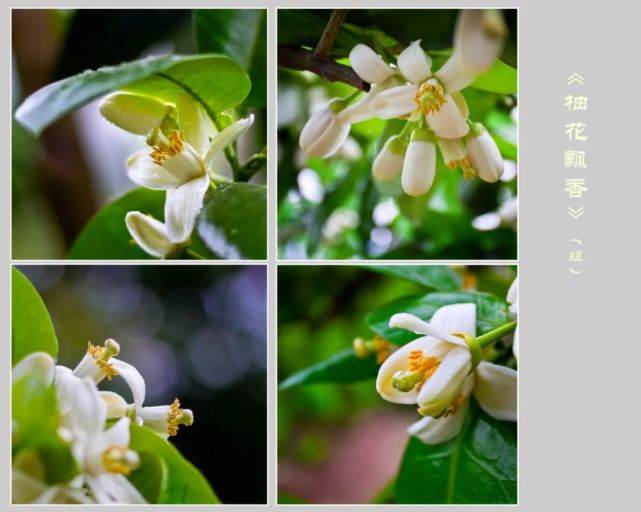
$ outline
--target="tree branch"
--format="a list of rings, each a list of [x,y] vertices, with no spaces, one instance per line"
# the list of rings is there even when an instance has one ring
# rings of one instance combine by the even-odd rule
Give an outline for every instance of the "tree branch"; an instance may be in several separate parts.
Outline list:
[[[314,59],[329,59],[335,41],[341,28],[343,22],[348,12],[346,9],[336,9],[333,10],[329,20],[314,50],[313,55]]]
[[[308,51],[301,48],[295,48],[283,46],[279,46],[278,51],[278,62],[279,66],[297,70],[304,70],[313,72],[323,79],[334,82],[342,82],[364,91],[369,91],[370,87],[369,83],[365,82],[355,73],[351,67],[338,63],[328,58],[314,58],[314,52]]]

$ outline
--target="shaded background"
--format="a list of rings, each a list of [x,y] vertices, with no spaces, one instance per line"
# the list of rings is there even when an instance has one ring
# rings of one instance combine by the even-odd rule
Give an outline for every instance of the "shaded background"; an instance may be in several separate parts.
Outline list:
[[[415,199],[400,192],[400,183],[393,185],[376,183],[371,178],[371,163],[388,137],[402,130],[404,122],[373,119],[352,125],[350,136],[339,152],[327,159],[307,159],[298,148],[300,131],[314,109],[333,97],[346,97],[356,90],[348,85],[323,81],[313,73],[296,71],[278,67],[278,192],[279,256],[289,259],[339,259],[362,258],[401,259],[516,259],[516,232],[508,227],[481,232],[471,225],[477,216],[497,210],[501,204],[516,195],[517,153],[517,97],[468,88],[463,92],[470,108],[470,118],[485,124],[497,142],[506,161],[506,170],[501,182],[490,184],[477,179],[464,181],[460,169],[453,172],[446,168],[439,154],[435,181],[430,193]],[[423,50],[443,50],[451,47],[454,26],[458,10],[350,9],[332,51],[332,58],[346,64],[349,51],[358,43],[371,44],[374,38],[396,54],[412,41],[421,38]],[[282,10],[278,12],[278,46],[309,49],[315,47],[332,11],[328,10]],[[517,15],[515,9],[502,10],[510,32],[500,59],[516,68]]]
[[[170,438],[185,457],[201,470],[224,503],[266,503],[266,272],[263,266],[163,266],[23,266],[17,267],[29,278],[41,295],[52,318],[60,346],[59,363],[73,368],[86,352],[87,342],[102,344],[106,338],[115,338],[121,345],[120,358],[136,366],[146,381],[147,391],[145,405],[167,405],[178,397],[183,407],[192,409],[195,417],[194,426],[181,428],[177,436]],[[112,389],[131,401],[131,393],[121,379],[100,383],[101,390]]]
[[[353,384],[321,384],[298,386],[278,393],[278,473],[279,503],[386,503],[391,501],[392,486],[408,437],[405,429],[418,418],[414,408],[386,402],[377,394],[373,379]],[[427,293],[425,287],[404,279],[385,276],[360,267],[326,266],[280,266],[278,272],[278,382],[282,381],[292,374],[352,346],[353,339],[359,336],[370,339],[373,335],[363,320],[368,313],[395,299],[410,295]],[[504,298],[515,275],[515,269],[504,266],[457,267],[463,276],[463,287],[493,293]]]
[[[144,146],[144,138],[135,136],[112,125],[99,115],[97,99],[48,127],[37,140],[14,121],[12,127],[12,252],[14,259],[62,259],[79,231],[99,208],[136,186],[126,176],[124,163],[131,154]],[[27,96],[51,82],[106,65],[114,65],[152,55],[196,53],[191,10],[141,9],[92,9],[64,10],[12,9],[12,111],[16,108]],[[265,145],[265,108],[251,110],[258,118],[246,136],[239,141],[239,156],[243,161]],[[215,165],[228,165],[222,156]]]

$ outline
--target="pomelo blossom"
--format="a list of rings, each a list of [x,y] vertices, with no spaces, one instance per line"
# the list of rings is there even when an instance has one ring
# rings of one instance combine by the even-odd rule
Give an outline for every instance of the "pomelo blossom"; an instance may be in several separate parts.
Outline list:
[[[379,393],[384,399],[396,403],[417,405],[419,413],[426,417],[409,427],[409,433],[418,437],[428,444],[437,444],[449,440],[459,432],[468,406],[469,395],[474,394],[481,407],[489,414],[503,420],[516,421],[516,372],[508,368],[479,360],[480,353],[472,353],[464,336],[476,337],[476,304],[454,304],[439,308],[428,323],[411,314],[403,313],[394,315],[390,320],[390,326],[404,328],[422,336],[397,350],[383,364],[379,370],[376,386]]]
[[[139,135],[145,134],[148,147],[135,152],[127,161],[127,172],[130,179],[139,185],[150,189],[166,191],[164,229],[149,222],[128,222],[127,226],[136,240],[156,240],[157,244],[146,243],[140,247],[155,256],[172,253],[165,240],[175,244],[181,244],[189,241],[197,216],[202,208],[205,195],[212,182],[229,181],[229,177],[219,174],[212,165],[216,156],[250,128],[253,123],[253,115],[235,122],[218,132],[200,105],[190,96],[184,93],[178,96],[174,110],[159,100],[144,98],[140,100],[139,108],[132,113],[132,103],[136,105],[136,99],[129,100],[127,93],[113,93],[106,97],[101,104],[101,112],[105,118],[120,127]],[[146,116],[139,115],[144,106],[150,113]],[[161,118],[162,108],[170,109]],[[166,238],[156,236],[161,231]],[[128,101],[121,101],[124,94]],[[131,122],[139,117],[139,123]]]

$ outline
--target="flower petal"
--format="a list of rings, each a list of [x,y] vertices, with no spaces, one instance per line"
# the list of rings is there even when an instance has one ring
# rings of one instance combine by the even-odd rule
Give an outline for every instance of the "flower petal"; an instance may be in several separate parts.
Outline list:
[[[114,392],[106,391],[101,391],[100,394],[107,407],[107,419],[111,419],[120,418],[126,415],[128,406],[127,402],[118,394]]]
[[[403,167],[405,153],[402,149],[406,142],[396,137],[390,137],[376,157],[372,165],[372,173],[374,178],[379,181],[387,181],[396,177]]]
[[[129,481],[126,477],[120,474],[110,473],[104,473],[96,475],[86,475],[86,481],[88,486],[91,490],[98,504],[142,504],[146,503],[145,499],[135,487]]]
[[[504,169],[504,162],[497,145],[493,138],[487,131],[483,131],[482,133],[475,137],[468,138],[465,142],[475,169],[482,180],[491,183],[495,182],[502,176]]]
[[[451,333],[438,327],[432,323],[427,323],[416,316],[408,313],[399,313],[392,316],[389,322],[389,326],[395,328],[401,328],[419,334],[431,336],[437,339],[460,345],[466,345],[460,338],[451,335]],[[442,308],[438,308],[433,317],[437,317],[437,315]]]
[[[395,72],[372,48],[363,44],[357,44],[351,51],[349,55],[350,65],[359,77],[364,81],[370,83],[381,83]]]
[[[131,235],[139,246],[147,253],[155,257],[164,258],[178,248],[169,240],[166,227],[163,223],[149,216],[144,215],[140,212],[135,211],[127,213],[126,218],[126,225]]]
[[[333,155],[342,145],[349,135],[351,125],[340,120],[337,115],[333,112],[334,104],[337,100],[332,100],[316,110],[311,116],[304,126],[299,138],[299,145],[301,149],[308,157],[315,158],[324,158]]]
[[[449,441],[458,435],[462,427],[469,408],[469,400],[466,400],[463,406],[454,414],[444,417],[435,418],[431,417],[425,417],[410,426],[407,431],[410,436],[416,437],[428,445],[436,445]]]
[[[178,111],[180,130],[186,142],[190,144],[195,150],[198,155],[204,155],[208,145],[210,136],[214,136],[216,132],[213,123],[204,111],[201,105],[191,95],[184,93],[180,93],[177,98],[176,103]]]
[[[441,106],[439,111],[430,113],[426,117],[428,124],[437,136],[446,139],[457,139],[466,135],[469,131],[469,127],[463,114],[456,103],[450,95],[445,95],[445,103]]]
[[[126,382],[132,393],[133,401],[137,408],[141,408],[145,398],[146,388],[144,379],[137,369],[132,365],[121,360],[112,357],[110,361],[117,372]]]
[[[402,51],[397,60],[397,64],[400,71],[409,82],[416,83],[425,82],[431,75],[431,70],[432,60],[420,46],[421,39],[413,42],[406,48]]]
[[[417,397],[417,402],[426,416],[437,416],[447,409],[462,391],[462,386],[472,367],[471,355],[468,347],[455,347],[447,353],[438,366],[436,370],[422,386]]]
[[[127,173],[130,179],[135,183],[144,187],[156,190],[168,190],[180,186],[183,182],[182,178],[173,174],[163,166],[157,165],[152,159],[149,154],[150,150],[147,148],[137,151],[126,161]]]
[[[441,349],[446,347],[442,347],[444,344],[439,340],[430,336],[426,336],[417,339],[401,347],[390,355],[382,364],[377,375],[376,388],[381,397],[390,402],[402,404],[415,404],[418,393],[415,388],[407,392],[400,391],[393,387],[392,382],[393,375],[398,371],[407,369],[408,357],[412,351],[420,350],[425,353],[441,355]]]
[[[461,67],[458,54],[454,53],[434,75],[444,88],[448,94],[453,94],[467,87],[473,83],[477,75],[464,71]]]
[[[472,303],[462,303],[443,306],[434,313],[430,321],[432,327],[446,333],[461,332],[473,337],[476,337],[476,305]],[[450,336],[449,341],[464,346],[468,345],[457,336]]]
[[[410,196],[420,196],[428,192],[432,185],[434,180],[436,168],[436,148],[434,143],[423,140],[412,140],[409,144],[404,158],[401,178],[403,190]]]
[[[372,99],[369,111],[372,117],[377,117],[383,119],[390,119],[397,118],[412,113],[417,107],[415,99],[416,92],[419,87],[415,84],[407,84],[389,88],[382,92]]]
[[[191,181],[173,190],[167,191],[165,206],[165,221],[169,240],[175,243],[182,243],[189,239],[194,228],[196,218],[202,208],[204,197],[209,187],[210,180],[208,175],[205,175],[200,178]]]
[[[495,17],[491,18],[483,9],[465,9],[460,11],[455,30],[455,51],[458,55],[459,63],[462,70],[468,73],[481,74],[488,70],[497,59],[501,50],[505,31],[504,23],[502,19]]]
[[[117,446],[128,447],[130,439],[130,419],[127,417],[122,417],[102,434],[101,439],[101,444],[103,444],[105,448],[111,446]]]
[[[54,378],[54,369],[55,363],[53,358],[48,353],[42,352],[35,352],[26,356],[15,365],[11,373],[12,382],[15,382],[23,377],[28,375],[32,376],[36,376],[42,379],[48,385],[52,383]]]
[[[164,119],[173,112],[174,107],[155,98],[124,92],[116,92],[106,96],[101,102],[99,108],[101,115],[115,125],[124,130],[137,135],[145,135],[154,128],[160,127]]]
[[[513,421],[517,421],[517,372],[510,368],[483,361],[478,366],[475,371],[476,377],[476,382],[474,390],[474,395],[482,409],[489,414],[494,417],[501,420]]]
[[[254,119],[254,115],[250,113],[249,117],[236,121],[224,129],[212,138],[208,145],[204,159],[205,165],[209,166],[216,154],[224,149],[235,141],[246,132],[253,125]]]

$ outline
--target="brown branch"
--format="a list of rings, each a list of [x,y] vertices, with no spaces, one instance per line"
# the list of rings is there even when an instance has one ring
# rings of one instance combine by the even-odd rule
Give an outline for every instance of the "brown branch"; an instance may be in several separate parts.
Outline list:
[[[333,10],[329,20],[314,50],[313,55],[315,59],[329,59],[333,46],[340,30],[343,22],[348,12],[346,9],[336,9]]]
[[[363,81],[354,71],[351,67],[336,62],[328,58],[314,58],[314,53],[310,51],[299,48],[295,48],[283,46],[278,46],[278,65],[284,67],[297,70],[310,71],[316,74],[323,79],[333,82],[342,82],[364,91],[369,91],[370,87],[369,83]]]

